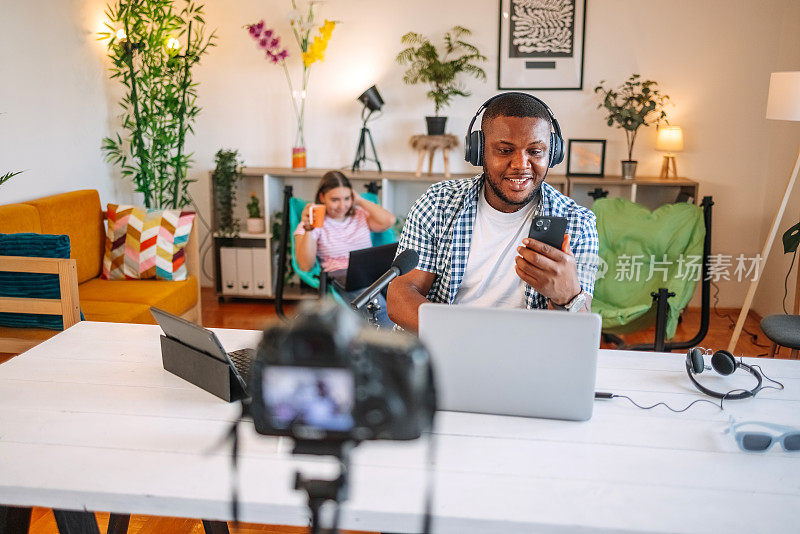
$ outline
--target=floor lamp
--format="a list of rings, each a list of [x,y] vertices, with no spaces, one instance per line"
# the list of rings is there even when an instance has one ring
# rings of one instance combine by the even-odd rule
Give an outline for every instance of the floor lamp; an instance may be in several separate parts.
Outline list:
[[[800,121],[800,71],[792,72],[776,72],[771,74],[766,116],[769,119],[779,120]],[[768,257],[797,178],[800,167],[800,146],[797,158],[784,195],[761,253],[764,263]],[[758,284],[758,277],[751,282],[727,350],[733,353],[751,306]],[[800,276],[797,283],[800,284]],[[797,309],[797,301],[794,308]]]

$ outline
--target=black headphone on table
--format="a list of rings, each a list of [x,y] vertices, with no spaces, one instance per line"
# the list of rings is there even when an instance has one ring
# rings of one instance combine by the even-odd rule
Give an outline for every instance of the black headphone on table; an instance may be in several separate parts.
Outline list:
[[[550,133],[549,154],[549,160],[548,167],[551,168],[563,161],[564,157],[564,142],[559,124],[550,108],[540,99],[527,93],[517,92],[506,92],[495,96],[483,103],[472,119],[469,125],[465,141],[465,160],[475,166],[483,166],[484,162],[485,137],[482,130],[472,131],[472,128],[479,115],[485,110],[490,103],[499,98],[508,95],[515,94],[524,95],[534,100],[544,106],[550,118],[554,131]]]
[[[694,347],[687,352],[686,361],[687,374],[694,385],[698,390],[714,398],[730,400],[739,400],[753,397],[762,389],[762,374],[756,369],[736,359],[728,350],[719,350],[713,353],[709,350],[701,347]],[[705,370],[714,370],[719,374],[725,376],[732,374],[738,368],[745,369],[757,379],[757,386],[748,391],[722,393],[709,389],[702,385],[696,380],[695,375],[701,374]],[[710,367],[705,365],[705,354],[712,354]]]

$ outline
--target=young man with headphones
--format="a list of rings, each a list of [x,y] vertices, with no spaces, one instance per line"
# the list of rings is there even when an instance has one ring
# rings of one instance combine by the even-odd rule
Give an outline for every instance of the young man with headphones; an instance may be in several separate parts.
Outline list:
[[[589,311],[598,262],[598,240],[594,214],[544,182],[548,169],[564,160],[564,144],[559,125],[549,108],[539,99],[526,93],[513,92],[497,95],[483,104],[470,123],[465,144],[465,159],[474,165],[483,167],[484,172],[472,179],[448,180],[433,185],[417,200],[409,213],[399,242],[398,253],[411,248],[420,254],[417,269],[395,279],[389,286],[387,302],[390,319],[407,330],[418,332],[418,307],[427,302],[535,309],[555,309],[569,311]],[[563,249],[559,250],[527,237],[533,216],[567,217],[568,223]],[[473,132],[471,127],[483,110],[481,129]]]

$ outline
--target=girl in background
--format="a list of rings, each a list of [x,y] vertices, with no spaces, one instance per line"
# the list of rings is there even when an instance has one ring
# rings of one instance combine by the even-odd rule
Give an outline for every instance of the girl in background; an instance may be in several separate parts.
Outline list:
[[[339,171],[328,171],[321,180],[313,202],[326,206],[323,226],[319,228],[312,227],[310,216],[310,204],[304,208],[299,225],[295,231],[295,258],[301,270],[309,272],[313,267],[318,257],[323,270],[330,274],[332,278],[343,281],[348,265],[350,251],[372,247],[370,232],[383,232],[394,225],[395,217],[391,212],[356,195],[347,177]],[[389,320],[384,297],[379,295],[380,312],[378,316],[379,323],[385,327],[390,327],[394,324]],[[336,289],[347,303],[355,298],[364,288],[349,292]]]

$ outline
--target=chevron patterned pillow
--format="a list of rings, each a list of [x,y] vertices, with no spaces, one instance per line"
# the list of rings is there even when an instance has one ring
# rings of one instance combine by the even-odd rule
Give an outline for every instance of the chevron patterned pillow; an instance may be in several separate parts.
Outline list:
[[[188,240],[195,213],[181,210],[163,210],[145,209],[129,205],[107,204],[107,231],[102,278],[110,280],[139,279],[155,278],[176,281],[185,280],[187,276],[184,248]]]

